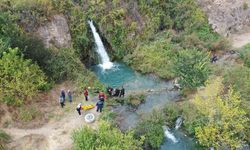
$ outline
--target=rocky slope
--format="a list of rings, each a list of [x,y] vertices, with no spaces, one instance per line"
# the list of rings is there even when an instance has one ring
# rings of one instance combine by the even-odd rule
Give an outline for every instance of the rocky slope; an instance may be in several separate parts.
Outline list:
[[[233,46],[237,48],[242,46],[250,42],[250,1],[248,0],[198,0],[199,5],[201,6],[208,16],[208,20],[214,30],[220,34],[227,37],[231,38],[233,42]]]

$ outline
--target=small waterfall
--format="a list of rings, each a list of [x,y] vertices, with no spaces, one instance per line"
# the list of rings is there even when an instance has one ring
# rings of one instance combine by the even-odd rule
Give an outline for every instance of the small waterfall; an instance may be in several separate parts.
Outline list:
[[[170,130],[167,126],[163,126],[164,132],[165,137],[166,137],[171,140],[175,143],[179,142],[178,141],[175,137],[169,130]]]
[[[100,65],[104,70],[107,69],[111,69],[113,65],[113,63],[111,62],[109,57],[107,53],[100,37],[96,30],[95,25],[94,27],[93,22],[94,21],[90,20],[88,22],[92,31],[95,41],[97,48],[97,50],[96,48],[98,54],[99,54],[101,59],[101,63]]]
[[[182,117],[178,117],[176,121],[175,128],[177,131],[179,129],[182,124],[183,120]]]

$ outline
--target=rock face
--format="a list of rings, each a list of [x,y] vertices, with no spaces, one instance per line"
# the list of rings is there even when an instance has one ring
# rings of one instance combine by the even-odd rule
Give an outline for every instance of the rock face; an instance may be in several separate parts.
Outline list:
[[[43,26],[39,27],[37,31],[38,35],[42,40],[47,48],[51,47],[64,48],[69,48],[71,45],[71,38],[69,29],[66,18],[64,16],[60,15],[56,15],[52,17],[51,22],[49,22]]]
[[[248,0],[198,0],[199,5],[203,8],[203,10],[207,13],[209,22],[212,26],[213,29],[220,34],[224,36],[229,36],[233,34],[239,34],[248,31],[250,32],[250,1]]]

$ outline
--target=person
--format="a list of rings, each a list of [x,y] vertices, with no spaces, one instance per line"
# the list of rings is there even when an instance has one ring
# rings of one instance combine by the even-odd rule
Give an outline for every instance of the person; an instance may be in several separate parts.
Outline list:
[[[125,95],[125,90],[123,86],[122,87],[120,91],[119,97],[124,97]]]
[[[64,103],[66,98],[64,89],[61,90],[61,95],[64,101]]]
[[[77,110],[79,115],[81,115],[81,110],[82,104],[80,102],[77,106],[76,110]]]
[[[120,89],[118,88],[116,88],[113,96],[114,96],[118,97],[120,93]]]
[[[99,101],[96,103],[97,109],[96,111],[98,112],[98,111],[102,112],[102,110],[104,103],[101,99],[100,101]]]
[[[85,100],[88,101],[88,89],[86,88],[85,87],[84,92]]]
[[[102,92],[100,92],[98,96],[98,98],[99,100],[104,102],[105,98],[106,100],[106,95]]]
[[[211,63],[215,63],[218,59],[217,55],[214,53],[213,54],[213,55],[211,59]]]
[[[61,94],[59,98],[59,103],[60,103],[62,108],[65,106],[63,97],[62,96]]]
[[[178,84],[178,79],[175,79],[173,83],[174,87],[173,89],[176,90],[180,90],[181,88],[179,82]]]
[[[67,94],[68,96],[68,98],[70,103],[72,103],[72,93],[69,89]]]
[[[108,93],[111,98],[113,92],[113,88],[112,87],[108,87],[107,90]]]

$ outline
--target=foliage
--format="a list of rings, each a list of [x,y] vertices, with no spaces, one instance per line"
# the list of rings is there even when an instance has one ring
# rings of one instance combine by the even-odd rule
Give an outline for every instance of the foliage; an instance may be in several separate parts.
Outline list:
[[[141,94],[137,94],[139,95],[130,95],[125,99],[125,103],[133,107],[134,108],[138,108],[139,105],[145,101],[145,95]]]
[[[162,78],[170,79],[174,77],[173,66],[174,66],[173,62],[171,58],[173,54],[172,49],[173,48],[168,39],[165,39],[165,37],[161,37],[163,38],[160,38],[155,41],[148,44],[144,44],[143,46],[139,46],[134,52],[132,55],[128,56],[127,61],[127,63],[137,70],[141,71],[143,73],[152,73],[156,74]]]
[[[0,149],[2,150],[6,149],[6,145],[5,144],[11,139],[10,135],[9,135],[0,129]]]
[[[209,147],[214,147],[217,149],[224,147],[228,147],[232,149],[238,148],[242,146],[246,135],[245,134],[249,126],[249,118],[247,118],[246,114],[242,108],[240,108],[241,102],[240,95],[236,92],[230,87],[227,93],[223,93],[223,86],[221,78],[216,78],[212,84],[208,84],[202,93],[197,94],[195,98],[194,103],[200,113],[202,113],[208,120],[205,126],[200,126],[195,128],[195,133],[198,140],[202,145]]]
[[[113,127],[109,124],[106,122],[101,122],[99,126],[98,130],[94,130],[91,128],[85,126],[84,128],[77,130],[73,133],[73,137],[74,145],[73,149],[78,150],[88,150],[92,149],[103,150],[108,150],[106,149],[115,150],[119,149],[128,150],[138,150],[142,149],[140,148],[142,144],[143,138],[140,139],[142,140],[137,140],[133,138],[133,132],[123,133],[118,129]]]
[[[159,112],[153,111],[152,114],[151,114],[147,116],[139,122],[136,128],[136,133],[134,134],[138,137],[143,136],[145,137],[144,146],[148,148],[157,149],[159,148],[162,143],[164,139],[164,134],[162,126],[163,126],[164,122],[163,116],[161,112]]]
[[[224,83],[227,85],[233,85],[237,91],[241,93],[242,98],[249,101],[250,99],[250,94],[249,96],[250,88],[250,69],[246,67],[237,65],[233,67],[232,67],[225,72],[224,77]]]
[[[209,66],[208,68],[209,60],[209,55],[205,52],[199,51],[195,49],[190,49],[192,50],[182,50],[178,51],[176,59],[175,68],[175,72],[178,77],[180,77],[180,81],[178,82],[182,85],[180,86],[186,88],[191,88],[191,89],[204,85],[205,81],[208,79],[209,73]]]
[[[18,49],[9,49],[9,52],[5,53],[3,53],[3,57],[0,60],[0,84],[1,82],[0,94],[3,101],[4,102],[8,104],[17,105],[23,103],[23,102],[26,98],[31,97],[36,94],[40,86],[46,84],[45,80],[46,80],[45,76],[38,66],[34,64],[31,63],[31,60],[25,60],[22,56],[18,56]]]
[[[240,51],[240,56],[242,60],[243,60],[245,65],[248,67],[250,67],[250,44],[248,44],[244,46]]]

